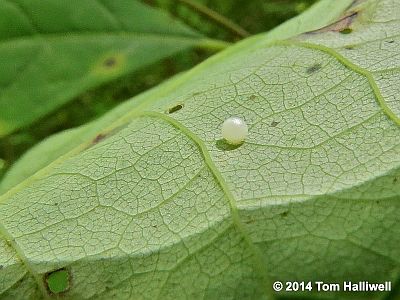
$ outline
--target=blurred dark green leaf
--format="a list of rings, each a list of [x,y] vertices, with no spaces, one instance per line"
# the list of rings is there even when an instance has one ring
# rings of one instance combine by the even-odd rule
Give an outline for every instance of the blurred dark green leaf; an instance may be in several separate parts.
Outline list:
[[[4,136],[17,129],[28,125],[52,111],[84,91],[88,89],[133,71],[182,50],[204,42],[203,37],[195,31],[171,18],[165,13],[133,0],[96,0],[78,1],[46,0],[42,1],[26,0],[16,0],[8,1],[0,0],[0,136]]]

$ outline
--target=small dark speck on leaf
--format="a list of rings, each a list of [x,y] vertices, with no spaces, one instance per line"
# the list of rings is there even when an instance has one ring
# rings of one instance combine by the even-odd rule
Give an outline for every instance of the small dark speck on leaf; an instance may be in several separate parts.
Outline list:
[[[231,151],[236,149],[240,147],[243,144],[234,145],[227,143],[228,142],[224,139],[220,139],[216,141],[216,146],[219,150],[226,151]]]
[[[111,68],[112,67],[116,65],[117,61],[114,57],[110,57],[106,59],[105,59],[104,63],[103,63],[105,67]]]
[[[289,212],[287,211],[285,211],[280,214],[282,218],[283,217],[287,217]]]
[[[394,184],[398,182],[398,178],[396,177],[394,177],[393,181],[393,185]]]
[[[178,104],[168,109],[168,113],[171,114],[180,110],[183,108],[183,104]]]
[[[250,100],[254,100],[258,97],[256,95],[252,95],[249,97]]]
[[[351,28],[345,28],[339,31],[341,34],[349,34],[353,31],[352,30]]]
[[[347,50],[354,50],[354,46],[350,45],[348,46],[343,47]]]
[[[271,122],[270,126],[272,127],[276,127],[279,123],[280,122],[274,121],[272,122]]]
[[[0,265],[0,270],[3,269],[3,265]]]
[[[320,70],[322,66],[320,65],[322,64],[319,63],[315,64],[306,69],[307,74],[311,74],[316,72]]]
[[[394,40],[387,40],[389,41],[384,41],[387,43],[394,43]]]
[[[53,204],[56,206],[59,204],[57,202]]]
[[[102,133],[98,134],[93,140],[92,143],[95,144],[96,144],[103,140],[106,136],[105,134],[100,134]]]

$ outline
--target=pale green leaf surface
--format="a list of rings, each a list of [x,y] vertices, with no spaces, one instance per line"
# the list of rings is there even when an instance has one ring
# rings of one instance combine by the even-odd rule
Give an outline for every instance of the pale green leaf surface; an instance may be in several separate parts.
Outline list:
[[[128,73],[180,51],[196,45],[204,41],[201,35],[162,12],[133,0],[92,0],[86,1],[74,0],[70,1],[54,0],[39,1],[31,0],[0,0],[0,137],[20,128],[26,126],[72,99],[80,93],[99,84]]]
[[[159,95],[167,94],[167,91],[174,89],[183,84],[191,78],[192,74],[196,74],[198,69],[203,69],[208,65],[216,62],[220,58],[236,52],[236,48],[231,51],[226,51],[220,56],[216,56],[212,59],[194,69],[186,75],[182,76],[180,75],[164,84],[129,101],[121,105],[98,120],[87,125],[52,136],[29,151],[13,166],[0,183],[0,195],[6,191],[70,150],[83,142],[93,138],[99,132],[109,124],[137,106],[144,101],[151,101],[160,97]],[[350,4],[352,0],[344,0],[336,1],[334,6],[331,0],[323,0],[313,6],[303,14],[292,19],[279,26],[267,34],[262,35],[262,42],[285,39],[297,35],[304,32],[314,30],[327,25],[338,18]],[[243,42],[240,47],[259,41],[259,37],[253,37]],[[319,19],[320,14],[325,17]]]
[[[399,48],[386,48],[379,60],[380,50],[389,39],[398,40],[399,31],[387,25],[399,23],[400,3],[388,0],[369,0],[353,6],[349,12],[358,11],[358,15],[317,32],[304,34],[284,42],[272,42],[260,36],[231,49],[186,75],[184,83],[158,93],[153,90],[154,99],[142,102],[104,131],[106,138],[81,145],[2,196],[0,208],[2,234],[12,247],[2,260],[8,262],[10,273],[5,268],[0,271],[4,286],[12,286],[22,276],[37,282],[37,290],[47,295],[43,282],[44,274],[64,267],[71,273],[71,287],[62,297],[74,299],[272,299],[271,284],[274,280],[288,280],[338,282],[345,280],[378,282],[387,281],[398,282],[400,271],[400,142],[399,115],[395,109],[400,97],[381,75],[398,75]],[[220,124],[231,115],[243,116],[249,126],[249,136],[244,144],[233,150],[221,141]],[[310,299],[385,299],[386,293],[320,293],[302,293]],[[352,33],[345,35],[337,31],[344,25],[354,28]],[[179,103],[184,107],[170,115],[164,112]],[[371,47],[355,45],[360,40]],[[21,260],[28,273],[20,271]]]

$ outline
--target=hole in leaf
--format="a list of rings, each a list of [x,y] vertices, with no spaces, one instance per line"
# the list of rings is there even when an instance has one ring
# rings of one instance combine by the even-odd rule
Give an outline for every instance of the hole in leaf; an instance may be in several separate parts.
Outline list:
[[[234,150],[240,147],[243,143],[241,144],[234,145],[230,144],[224,139],[220,139],[216,141],[216,147],[220,150],[225,151],[229,151]]]
[[[180,110],[183,108],[183,104],[179,104],[175,105],[175,106],[168,109],[168,113],[171,114]]]
[[[342,29],[341,31],[338,31],[342,34],[349,34],[353,31],[352,30],[351,28],[344,28],[346,29]]]
[[[307,74],[311,74],[316,72],[320,70],[322,67],[320,63],[317,63],[307,68],[306,72]]]
[[[48,290],[49,291],[53,294],[57,294],[65,292],[70,288],[70,276],[69,272],[65,269],[61,269],[45,274],[45,283]]]

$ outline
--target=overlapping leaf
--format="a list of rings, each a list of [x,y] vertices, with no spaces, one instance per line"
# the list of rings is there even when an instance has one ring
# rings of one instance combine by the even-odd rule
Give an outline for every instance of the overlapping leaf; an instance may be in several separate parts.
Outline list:
[[[50,0],[40,1],[28,0],[0,0],[0,136],[4,136],[16,129],[26,126],[62,105],[85,90],[137,69],[202,42],[202,36],[163,13],[134,0],[104,0],[74,1]]]

